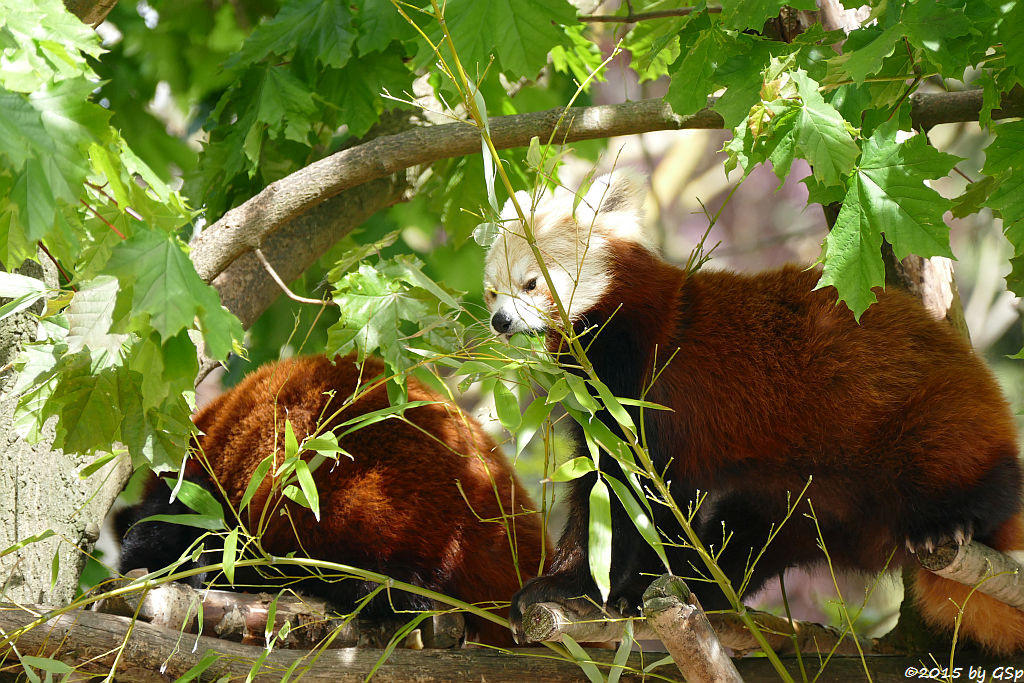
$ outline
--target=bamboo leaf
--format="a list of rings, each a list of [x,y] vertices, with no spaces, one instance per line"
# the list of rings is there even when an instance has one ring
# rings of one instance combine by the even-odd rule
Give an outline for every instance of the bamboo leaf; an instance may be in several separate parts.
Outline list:
[[[603,603],[607,601],[610,591],[610,583],[612,527],[610,501],[608,488],[604,481],[600,478],[595,481],[589,496],[588,553],[590,572],[596,583]]]

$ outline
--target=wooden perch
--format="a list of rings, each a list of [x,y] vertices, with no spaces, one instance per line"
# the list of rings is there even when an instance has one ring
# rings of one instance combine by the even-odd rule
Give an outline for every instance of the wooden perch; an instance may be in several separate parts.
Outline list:
[[[524,632],[527,642],[561,641],[563,635],[567,635],[580,642],[607,642],[621,640],[624,632],[625,618],[610,612],[603,612],[595,605],[581,601],[575,601],[568,605],[553,603],[539,603],[529,606],[523,614]],[[840,629],[816,623],[796,620],[791,624],[789,620],[756,610],[748,610],[773,650],[780,654],[792,654],[797,648],[803,653],[835,652],[840,655],[858,656],[860,650],[867,654],[888,654],[897,652],[895,648],[882,645],[875,639],[858,638],[856,643],[851,635],[844,635]],[[707,618],[722,644],[740,655],[761,649],[736,613],[711,613]],[[633,619],[634,639],[639,640],[661,639],[657,631],[645,620]]]
[[[0,675],[6,672],[25,674],[15,654],[55,658],[78,668],[80,674],[112,674],[111,681],[167,681],[180,677],[206,658],[217,657],[202,674],[201,680],[227,679],[277,683],[286,678],[311,683],[362,683],[371,675],[375,683],[418,681],[486,680],[492,683],[534,683],[578,681],[584,683],[589,680],[576,662],[556,658],[548,651],[505,652],[491,649],[421,650],[399,649],[389,653],[371,647],[307,651],[278,649],[268,652],[265,647],[240,644],[211,637],[190,635],[121,616],[85,611],[74,611],[57,617],[17,637],[17,651],[0,649]],[[0,604],[0,631],[8,635],[35,620],[37,613],[49,611],[45,606]],[[624,683],[652,680],[640,670],[651,663],[635,652],[629,658],[620,680]],[[608,671],[615,652],[600,649],[587,654],[604,671]],[[672,674],[664,665],[653,670],[654,676]]]
[[[201,673],[200,680],[216,680],[220,677],[278,683],[291,671],[289,680],[301,679],[305,683],[362,683],[374,671],[373,682],[483,680],[493,683],[561,683],[590,680],[577,663],[557,658],[550,651],[533,648],[509,652],[487,649],[396,650],[386,655],[382,649],[354,648],[309,651],[265,648],[204,636],[195,636],[124,617],[87,611],[72,611],[18,635],[14,647],[0,648],[0,680],[22,680],[25,674],[17,656],[53,657],[75,667],[83,679],[87,674],[112,675],[110,681],[165,682],[181,676],[204,660],[210,665]],[[47,606],[0,604],[0,633],[10,636],[51,609]],[[906,681],[906,667],[921,667],[920,657],[881,657],[870,661],[874,681]],[[625,683],[676,678],[663,664],[646,674],[640,671],[651,663],[651,656],[632,652],[619,681]],[[828,660],[827,679],[835,681],[864,680],[863,663],[856,657],[834,657]],[[778,681],[780,677],[765,658],[745,658],[735,663],[747,683]],[[606,673],[616,652],[611,650],[590,650],[587,657]],[[802,675],[796,660],[788,659],[782,662],[794,679]],[[1024,658],[1007,658],[999,664],[1024,669]]]
[[[274,600],[271,594],[197,589],[182,583],[170,582],[153,588],[98,601],[93,607],[94,611],[129,617],[137,615],[140,620],[178,632],[199,633],[198,609],[202,609],[202,634],[251,645],[264,645],[270,607]],[[397,630],[411,620],[414,615],[400,614],[388,620],[351,619],[339,616],[328,601],[304,596],[282,595],[276,600],[274,621],[271,631],[277,648],[310,649],[318,646],[333,633],[329,647],[386,647]],[[425,620],[404,639],[402,647],[413,649],[459,647],[465,640],[464,621],[461,614],[442,611]],[[144,569],[130,571],[127,578],[104,585],[108,591],[147,573]]]
[[[1008,555],[977,542],[960,545],[948,540],[930,552],[921,552],[917,555],[919,563],[926,569],[940,576],[973,587],[979,591],[1017,609],[1024,610],[1024,566]]]
[[[682,580],[667,574],[657,578],[643,594],[643,611],[648,623],[658,634],[685,679],[690,682],[731,683],[743,681],[734,664],[725,650],[694,595]]]

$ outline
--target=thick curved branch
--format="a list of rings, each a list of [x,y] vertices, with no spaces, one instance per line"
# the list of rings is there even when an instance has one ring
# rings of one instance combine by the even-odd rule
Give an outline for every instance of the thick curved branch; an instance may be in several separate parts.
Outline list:
[[[64,0],[65,7],[79,18],[84,23],[94,27],[103,22],[109,13],[116,5],[119,0]]]
[[[245,251],[259,246],[266,237],[285,222],[344,190],[412,167],[440,160],[480,152],[480,135],[476,128],[466,123],[453,123],[413,129],[394,135],[384,136],[317,161],[270,185],[251,199],[229,211],[194,240],[192,260],[199,275],[209,282]],[[678,116],[662,101],[648,100],[643,102],[552,110],[521,115],[498,117],[491,120],[491,136],[498,150],[527,145],[532,137],[539,136],[543,139],[553,136],[557,141],[572,141],[607,137],[671,128],[721,128],[724,122],[717,113],[705,109],[691,117]]]
[[[293,219],[347,189],[402,171],[413,166],[428,164],[438,160],[480,152],[480,137],[476,128],[463,122],[407,130],[395,135],[384,136],[327,157],[273,183],[251,199],[229,211],[194,240],[192,258],[198,274],[209,283],[245,252],[263,245],[268,236]],[[661,100],[562,109],[493,118],[490,122],[492,139],[498,149],[526,146],[534,136],[566,142],[672,129],[723,128],[724,122],[718,113],[707,108],[689,117],[678,116]],[[910,97],[914,124],[926,128],[942,123],[977,120],[983,102],[980,90],[955,93],[919,94]],[[1005,100],[1003,109],[992,113],[994,118],[1024,115],[1024,95]]]
[[[290,282],[300,275],[336,242],[353,230],[375,213],[400,201],[409,188],[403,173],[401,177],[389,176],[349,190],[327,200],[288,222],[279,230],[263,239],[262,250],[276,271],[285,282]],[[211,282],[220,294],[222,304],[239,317],[244,327],[249,328],[282,292],[252,252],[242,255]]]
[[[279,230],[269,235],[263,243],[262,250],[273,268],[286,283],[299,276],[335,243],[353,230],[375,213],[400,201],[410,188],[402,174],[372,181],[331,198],[288,222]],[[256,320],[281,294],[281,290],[253,252],[249,251],[237,259],[211,282],[219,294],[223,305],[238,317],[247,330]],[[202,354],[196,382],[200,382],[218,363]]]

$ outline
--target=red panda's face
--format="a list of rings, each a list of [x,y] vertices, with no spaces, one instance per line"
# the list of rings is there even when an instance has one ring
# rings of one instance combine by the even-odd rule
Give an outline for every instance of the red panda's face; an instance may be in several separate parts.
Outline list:
[[[527,257],[516,264],[508,263],[506,269],[498,269],[494,278],[485,281],[485,297],[491,317],[491,327],[495,334],[503,335],[507,338],[518,332],[543,333],[558,315],[551,292],[535,260]]]
[[[556,294],[571,323],[577,320],[600,303],[611,285],[610,266],[614,241],[632,241],[646,244],[639,227],[642,220],[640,205],[644,191],[642,182],[630,174],[617,173],[596,180],[582,200],[560,188],[533,203],[526,192],[516,192],[516,199],[529,222],[537,247],[550,279],[550,286],[527,239],[527,233],[510,198],[501,212],[502,230],[489,249],[485,265],[485,298],[490,314],[491,329],[497,334],[507,338],[518,332],[542,334],[559,321],[558,309],[554,302]]]

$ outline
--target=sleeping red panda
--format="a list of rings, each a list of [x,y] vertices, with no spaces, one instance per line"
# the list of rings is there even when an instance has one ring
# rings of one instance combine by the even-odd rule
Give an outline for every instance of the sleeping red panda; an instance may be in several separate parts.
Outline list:
[[[749,275],[703,270],[690,275],[662,260],[641,231],[643,183],[630,175],[618,173],[597,179],[573,213],[573,196],[561,190],[538,201],[530,222],[554,286],[598,376],[617,397],[639,398],[654,369],[676,354],[644,399],[669,407],[671,411],[645,410],[646,434],[654,467],[666,470],[673,497],[685,509],[697,490],[709,493],[696,520],[703,543],[722,548],[723,531],[732,535],[718,562],[738,590],[745,568],[786,515],[788,501],[814,476],[808,490],[826,547],[836,567],[877,573],[895,550],[890,569],[910,561],[913,552],[949,538],[961,543],[973,538],[1000,550],[1024,548],[1024,531],[1018,516],[1021,479],[1015,422],[993,375],[949,325],[934,320],[914,298],[895,290],[875,290],[879,300],[857,322],[832,288],[814,289],[820,273],[791,267]],[[568,359],[550,294],[512,207],[506,204],[504,229],[486,255],[485,290],[494,333],[508,337],[518,332],[545,334],[549,351]],[[935,628],[951,632],[959,605],[967,601],[960,633],[996,654],[1024,650],[1024,613],[965,587],[919,568],[914,590],[922,615]],[[512,600],[511,623],[518,636],[524,607],[537,602],[585,596],[601,601],[588,567],[588,495],[597,475],[592,473],[571,483],[569,518],[546,575],[529,581]],[[665,569],[617,502],[613,502],[610,605],[640,606],[644,588]],[[752,595],[784,568],[823,562],[817,532],[804,500],[757,563],[745,595]],[[694,553],[665,546],[673,570],[686,576],[706,569]],[[693,583],[705,609],[723,609],[729,606],[716,584]],[[655,504],[655,523],[671,540],[682,536],[673,519]],[[605,476],[623,476],[610,457],[604,457]],[[529,212],[530,198],[523,193],[520,204]],[[611,417],[598,415],[614,430]]]
[[[319,524],[307,508],[282,499],[291,519],[274,509],[262,540],[263,549],[277,556],[298,550],[301,555],[371,570],[472,603],[505,602],[540,569],[545,545],[539,514],[529,514],[534,505],[498,449],[476,421],[411,377],[408,381],[409,400],[432,402],[405,410],[406,420],[388,419],[365,426],[338,439],[350,456],[327,462],[314,471],[321,514]],[[331,361],[321,355],[266,364],[201,411],[194,420],[201,433],[197,444],[235,510],[258,464],[271,452],[282,458],[286,418],[300,441],[321,426],[331,428],[358,416],[390,406],[382,382],[337,413],[359,387],[384,373],[383,362],[368,358],[360,371],[352,356]],[[140,504],[122,511],[117,520],[122,541],[121,573],[144,566],[154,571],[178,559],[202,533],[195,528],[158,522],[134,523],[150,514],[191,512],[181,502],[168,503],[168,487],[154,479]],[[298,587],[349,610],[379,584],[353,579],[334,581],[306,579]],[[399,610],[424,611],[432,608],[429,600],[396,590],[376,596],[361,614],[383,618]],[[508,629],[467,614],[468,637],[495,645],[512,644]],[[245,513],[246,526],[252,531],[268,501],[269,485],[265,481]],[[214,492],[216,487],[195,458],[190,458],[186,476]],[[254,575],[247,579],[264,585],[268,580]],[[219,553],[210,553],[207,563],[220,561]],[[291,568],[286,573],[293,579],[301,570]]]

